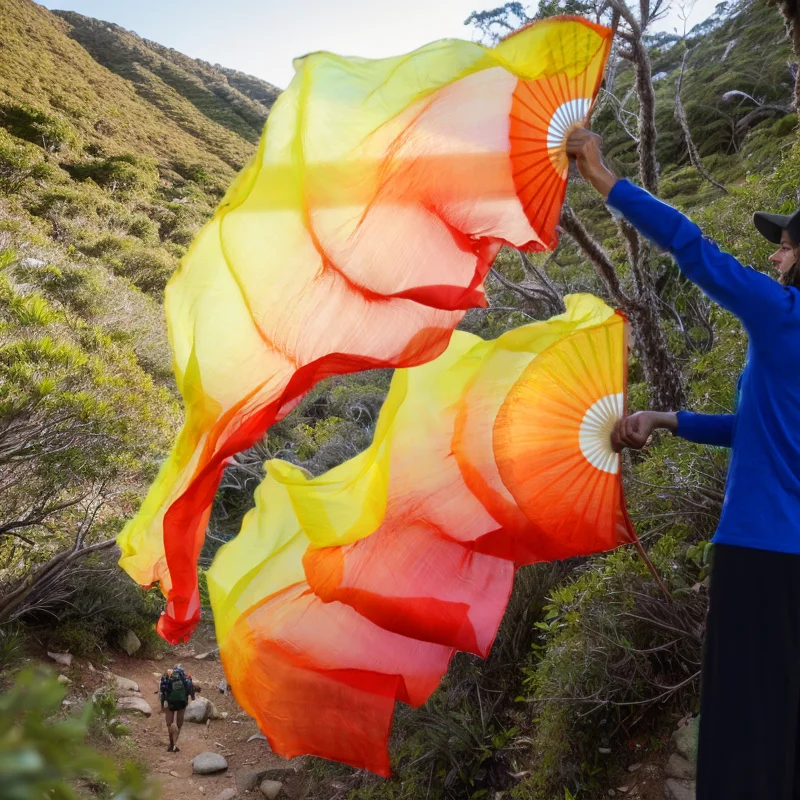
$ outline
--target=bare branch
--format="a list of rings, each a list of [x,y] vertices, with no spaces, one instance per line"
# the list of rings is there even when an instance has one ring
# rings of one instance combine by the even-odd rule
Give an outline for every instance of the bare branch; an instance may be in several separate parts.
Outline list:
[[[688,121],[681,99],[681,91],[687,57],[690,51],[687,49],[684,54],[677,83],[676,96],[675,116],[681,127],[687,147],[689,158],[692,164],[702,177],[726,194],[728,193],[724,185],[715,180],[703,164],[698,150],[692,137]]]
[[[570,206],[564,205],[562,212],[560,223],[565,232],[575,241],[584,253],[605,285],[611,296],[624,309],[631,309],[635,304],[623,291],[614,265],[607,253],[583,225]]]

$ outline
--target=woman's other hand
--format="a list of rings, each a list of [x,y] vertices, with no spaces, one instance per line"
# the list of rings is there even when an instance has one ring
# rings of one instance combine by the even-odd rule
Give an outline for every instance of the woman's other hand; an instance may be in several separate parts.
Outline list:
[[[661,428],[674,432],[677,428],[677,415],[673,412],[642,411],[620,419],[616,424],[611,435],[611,443],[614,451],[619,452],[624,448],[641,449],[645,446],[655,430]]]
[[[575,159],[581,175],[595,187],[606,200],[617,179],[604,164],[602,158],[602,141],[601,137],[585,128],[577,128],[569,134],[566,144],[566,151],[568,156]]]

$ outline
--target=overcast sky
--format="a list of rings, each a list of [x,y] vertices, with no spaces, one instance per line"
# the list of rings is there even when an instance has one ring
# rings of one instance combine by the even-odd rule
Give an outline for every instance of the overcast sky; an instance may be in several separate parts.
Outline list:
[[[382,57],[404,53],[437,39],[450,37],[476,39],[476,30],[463,24],[471,12],[503,5],[501,0],[320,0],[135,0],[46,0],[42,4],[51,9],[65,9],[115,23],[140,35],[188,55],[254,75],[284,89],[293,76],[292,59],[309,52],[327,50],[343,55]],[[697,0],[688,27],[709,17],[719,0]],[[675,8],[657,28],[661,30],[683,29]]]

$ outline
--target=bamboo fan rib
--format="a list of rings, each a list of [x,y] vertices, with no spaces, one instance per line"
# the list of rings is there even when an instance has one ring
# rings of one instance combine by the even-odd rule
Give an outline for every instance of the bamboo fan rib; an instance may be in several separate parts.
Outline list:
[[[565,195],[569,162],[565,150],[566,140],[572,129],[587,124],[602,75],[602,70],[587,69],[573,75],[566,71],[534,81],[519,81],[513,94],[509,136],[513,176],[518,196],[532,225],[538,230],[555,231]],[[596,42],[589,38],[589,30],[576,28],[561,44],[561,57],[570,52],[596,46]],[[598,63],[605,63],[607,49],[597,53]],[[547,247],[555,246],[557,239],[556,235]]]
[[[575,544],[598,536],[617,541],[620,529],[629,529],[619,472],[620,458],[611,448],[610,437],[614,424],[624,413],[625,379],[625,322],[621,315],[614,324],[585,330],[557,343],[533,360],[512,389],[500,410],[494,426],[494,449],[499,472],[504,483],[529,521]]]

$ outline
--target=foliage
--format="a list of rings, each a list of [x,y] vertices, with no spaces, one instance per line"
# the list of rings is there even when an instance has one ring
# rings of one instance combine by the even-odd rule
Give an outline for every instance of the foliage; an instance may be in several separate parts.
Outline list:
[[[39,148],[21,141],[0,128],[0,191],[7,194],[13,194],[18,192],[30,181],[40,181],[49,177],[52,173],[51,168],[44,155]]]
[[[60,714],[65,689],[49,674],[27,670],[19,674],[10,689],[0,696],[0,772],[3,776],[3,796],[9,800],[35,800],[47,798],[70,800],[84,796],[79,790],[79,785],[121,800],[144,800],[153,796],[152,790],[144,783],[139,773],[129,764],[120,771],[113,762],[84,743],[94,713],[90,703],[80,716],[64,716]]]
[[[41,146],[45,151],[58,152],[71,147],[76,149],[79,145],[79,137],[72,124],[60,113],[45,110],[39,107],[25,103],[13,102],[0,106],[0,124],[14,136]]]

